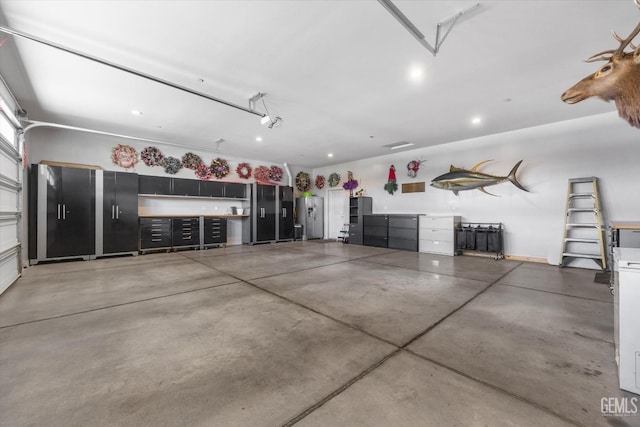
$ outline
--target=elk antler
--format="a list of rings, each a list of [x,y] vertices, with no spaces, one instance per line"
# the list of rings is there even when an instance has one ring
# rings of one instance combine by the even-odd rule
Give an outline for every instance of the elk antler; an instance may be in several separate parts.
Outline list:
[[[614,32],[613,33],[614,38],[619,42],[620,42],[620,46],[616,49],[607,50],[596,54],[587,59],[586,62],[592,62],[602,60],[606,61],[610,60],[612,56],[622,54],[625,48],[630,45],[634,50],[637,49],[631,42],[640,32],[640,22],[627,38],[623,39]]]

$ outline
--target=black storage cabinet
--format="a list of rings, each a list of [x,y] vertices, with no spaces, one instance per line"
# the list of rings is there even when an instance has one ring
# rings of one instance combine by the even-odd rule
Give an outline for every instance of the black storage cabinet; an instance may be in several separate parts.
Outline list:
[[[224,197],[225,184],[221,182],[217,181],[200,181],[200,196],[205,197]]]
[[[412,251],[418,251],[418,215],[388,215],[388,248]]]
[[[95,254],[95,170],[52,166],[45,166],[48,170],[46,205],[47,228],[46,233],[46,258],[72,257]],[[32,166],[37,177],[38,165]]]
[[[293,218],[294,200],[293,187],[281,186],[279,188],[279,200],[278,198],[279,207],[278,211],[279,215],[279,223],[278,240],[292,240],[294,237],[294,222]]]
[[[171,194],[178,196],[200,196],[200,181],[192,179],[171,178]]]
[[[160,195],[172,195],[171,187],[171,178],[166,177],[139,175],[139,194]]]
[[[227,218],[211,217],[204,217],[204,246],[215,245],[225,245],[227,242]]]
[[[349,234],[347,242],[349,244],[363,245],[363,215],[368,215],[372,213],[372,197],[349,197]]]
[[[363,215],[363,243],[365,246],[388,247],[388,215]]]
[[[174,248],[185,247],[199,247],[200,243],[199,225],[200,217],[188,217],[184,218],[178,217],[176,218],[172,218],[172,245]]]
[[[263,242],[274,241],[276,238],[276,193],[277,187],[271,185],[255,184],[255,203],[251,213],[252,214],[253,226],[254,242]]]
[[[140,218],[140,250],[143,252],[150,249],[170,249],[172,245],[172,223],[171,218],[152,218],[147,217],[143,218]]]
[[[103,176],[103,254],[138,252],[138,193],[139,179],[137,174],[120,172],[104,171]]]
[[[224,182],[224,197],[229,198],[238,198],[242,199],[246,198],[246,184]],[[275,201],[275,196],[274,199]]]

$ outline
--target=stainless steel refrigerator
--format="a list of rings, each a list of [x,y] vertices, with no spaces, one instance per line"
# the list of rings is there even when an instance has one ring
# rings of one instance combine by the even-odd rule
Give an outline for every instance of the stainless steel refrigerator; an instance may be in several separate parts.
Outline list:
[[[297,218],[296,223],[302,225],[302,236],[303,240],[312,239],[322,239],[324,236],[324,221],[323,217],[324,213],[324,203],[323,198],[315,196],[309,197],[296,198],[296,204]]]

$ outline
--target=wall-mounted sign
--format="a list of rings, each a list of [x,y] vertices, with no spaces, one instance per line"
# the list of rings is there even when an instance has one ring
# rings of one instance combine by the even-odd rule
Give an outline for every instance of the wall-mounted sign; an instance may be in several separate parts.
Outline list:
[[[425,182],[415,182],[417,183],[412,183],[402,184],[402,193],[410,193],[425,192]]]

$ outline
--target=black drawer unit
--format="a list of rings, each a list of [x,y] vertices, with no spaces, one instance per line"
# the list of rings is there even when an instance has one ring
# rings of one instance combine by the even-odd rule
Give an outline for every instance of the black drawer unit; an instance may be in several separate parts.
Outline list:
[[[199,217],[190,217],[186,218],[172,218],[172,247],[181,247],[192,246],[199,247],[200,243],[199,222]]]
[[[388,226],[388,248],[414,251],[418,250],[418,215],[389,215]]]
[[[227,242],[227,218],[204,218],[204,246],[213,245],[225,245]]]
[[[172,246],[172,223],[171,218],[140,218],[140,250],[150,249],[169,248]]]
[[[367,246],[386,247],[388,246],[388,215],[363,215],[363,244]]]

